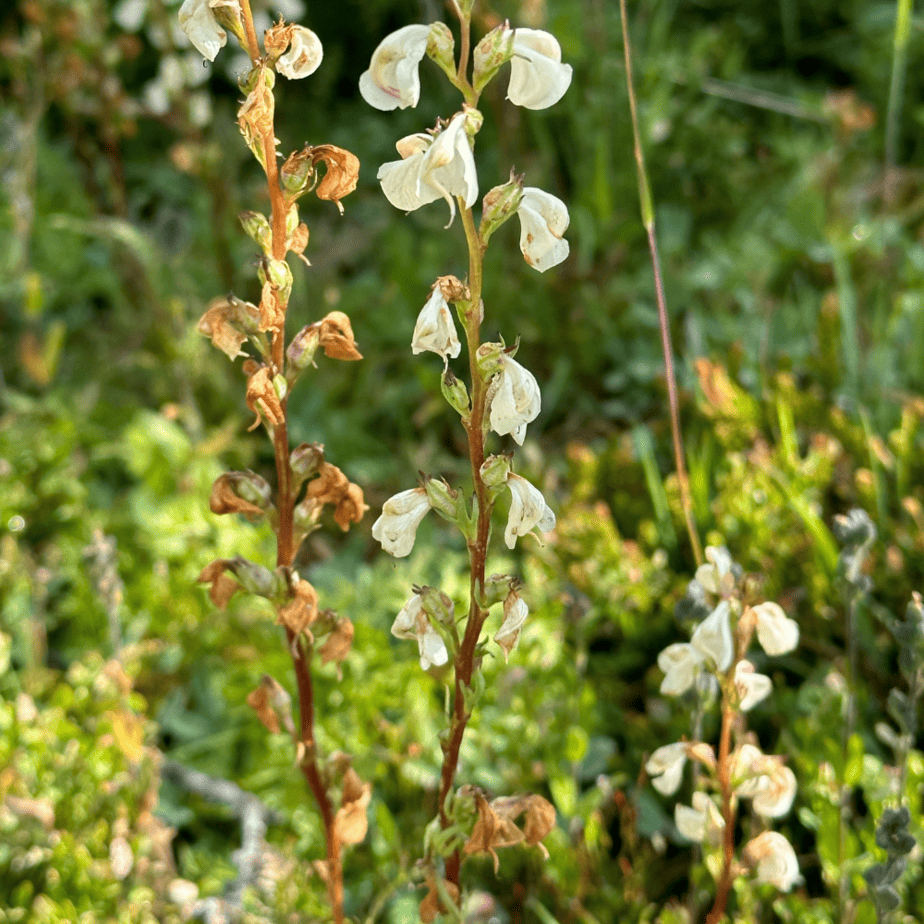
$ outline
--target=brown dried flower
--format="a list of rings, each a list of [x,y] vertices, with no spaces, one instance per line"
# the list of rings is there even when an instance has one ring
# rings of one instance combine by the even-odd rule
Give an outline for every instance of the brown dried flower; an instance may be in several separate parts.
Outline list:
[[[279,609],[278,622],[295,634],[307,631],[309,626],[318,618],[318,596],[316,590],[308,581],[299,580],[293,589],[293,597]]]
[[[198,325],[199,332],[211,338],[213,344],[232,359],[245,354],[240,348],[247,339],[247,335],[242,328],[241,319],[242,310],[248,313],[252,312],[255,320],[257,312],[256,306],[237,300],[231,302],[227,297],[219,297],[211,301],[208,309],[199,320]]]
[[[263,479],[251,472],[229,472],[223,474],[214,482],[210,496],[209,505],[211,512],[220,515],[231,513],[240,513],[253,521],[263,516],[265,510],[241,495],[247,494],[258,500],[265,497],[268,504],[269,486]]]
[[[357,349],[349,317],[345,313],[338,311],[332,311],[320,321],[320,344],[328,357],[344,360],[360,360],[362,356]]]
[[[275,149],[278,142],[273,133],[274,103],[273,93],[267,78],[267,70],[264,66],[257,76],[253,86],[238,111],[238,123],[246,142],[265,167],[264,139],[270,139]]]
[[[475,799],[478,817],[470,836],[463,848],[466,854],[485,852],[490,853],[494,859],[495,874],[499,868],[499,860],[495,849],[511,846],[523,842],[532,845],[538,845],[547,858],[548,854],[540,842],[555,825],[555,808],[541,796],[530,794],[521,796],[496,798],[489,804],[480,791],[475,791]],[[515,824],[515,820],[525,812],[527,816],[522,830]]]
[[[284,416],[279,397],[274,387],[269,368],[265,366],[259,366],[250,376],[247,387],[246,399],[247,407],[256,414],[256,418],[249,430],[255,429],[261,422],[265,422],[274,427],[284,424]]]
[[[371,785],[363,782],[352,768],[348,768],[344,775],[341,805],[336,814],[334,821],[334,830],[337,840],[342,844],[356,844],[362,842],[368,831],[367,808],[371,800]]]
[[[295,728],[291,713],[291,698],[287,691],[270,675],[264,674],[261,678],[260,686],[249,694],[246,701],[256,713],[258,718],[270,732],[275,734],[280,731],[280,718],[283,725],[290,734],[294,734]]]
[[[328,504],[335,507],[334,519],[345,532],[351,522],[359,522],[368,508],[364,501],[363,493],[360,487],[350,482],[342,471],[330,463],[322,462],[318,470],[318,477],[308,483],[304,502],[312,506]]]
[[[445,908],[441,902],[435,880],[428,875],[428,893],[421,902],[419,910],[420,920],[426,924],[431,924],[439,913],[446,913],[449,909]],[[443,878],[442,883],[443,888],[453,901],[458,903],[459,897],[459,888],[449,881]]]
[[[211,600],[219,609],[224,610],[233,594],[242,588],[237,580],[224,573],[230,568],[231,560],[220,559],[212,562],[203,569],[196,582],[210,584],[209,595]]]
[[[318,198],[335,202],[342,214],[343,210],[340,200],[356,189],[358,179],[360,162],[356,156],[347,150],[328,144],[316,146],[312,149],[312,161],[315,166],[322,161],[326,166],[326,174],[315,189]]]
[[[346,617],[341,617],[337,622],[333,631],[318,650],[323,664],[333,661],[342,662],[347,656],[351,648],[355,630],[351,621]]]

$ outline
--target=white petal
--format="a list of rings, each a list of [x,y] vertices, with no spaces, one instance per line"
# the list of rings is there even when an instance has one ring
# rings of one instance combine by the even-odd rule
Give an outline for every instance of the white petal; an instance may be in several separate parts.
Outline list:
[[[424,488],[417,488],[402,492],[387,500],[383,506],[382,513],[373,525],[372,534],[375,539],[380,542],[384,550],[396,557],[406,557],[412,550],[418,526],[431,507]]]
[[[412,211],[438,198],[440,193],[422,185],[421,178],[424,153],[417,153],[403,160],[385,163],[380,168],[377,176],[380,181],[384,194],[391,204],[402,211]]]
[[[178,15],[180,26],[196,49],[209,61],[214,61],[219,51],[226,44],[227,34],[219,25],[210,8],[207,0],[184,0]]]
[[[680,695],[688,690],[693,684],[704,660],[703,655],[687,643],[676,643],[669,646],[658,655],[658,666],[666,674],[660,688],[660,692],[666,695]]]
[[[656,790],[665,795],[673,795],[680,786],[683,771],[687,758],[687,745],[681,741],[677,743],[663,746],[655,750],[645,765],[646,770],[652,778],[652,784]]]
[[[771,884],[782,891],[790,891],[800,878],[798,860],[792,847],[784,836],[774,831],[766,831],[751,841],[745,846],[743,853],[745,859],[751,863],[756,863],[757,881]]]
[[[697,627],[691,638],[691,644],[703,654],[711,658],[719,671],[724,671],[729,667],[734,656],[734,645],[730,625],[730,609],[728,601],[722,600],[708,617]]]
[[[507,97],[514,104],[535,110],[548,108],[560,100],[570,85],[572,77],[572,67],[561,63],[561,48],[554,36],[541,30],[515,29],[513,41],[513,57],[511,61],[511,73]]]
[[[368,104],[383,111],[416,106],[420,98],[419,64],[426,52],[430,30],[430,25],[408,25],[387,36],[374,51],[369,69],[361,75],[359,85],[360,93]]]
[[[421,668],[425,670],[432,666],[440,666],[448,662],[448,652],[442,638],[437,631],[429,625],[425,632],[418,636],[418,643]]]
[[[758,640],[768,655],[781,655],[789,652],[797,648],[799,637],[799,628],[797,623],[788,617],[779,605],[773,602],[764,602],[753,608],[757,623],[757,632]]]
[[[449,356],[456,358],[461,350],[461,344],[458,338],[450,307],[438,284],[434,289],[418,316],[412,339],[412,348],[414,355],[426,351],[431,351],[445,358]]]
[[[779,763],[769,774],[761,777],[761,784],[758,792],[752,797],[752,806],[757,813],[766,817],[775,818],[782,817],[790,811],[796,794],[797,784],[795,775],[791,769]]]
[[[767,697],[772,692],[772,682],[768,676],[756,673],[753,664],[746,660],[742,660],[736,665],[734,679],[736,690],[740,699],[739,705],[742,711],[748,711]]]
[[[418,628],[421,616],[426,620],[426,616],[422,614],[422,602],[420,594],[415,594],[398,613],[391,629],[391,634],[398,638],[408,640],[416,640],[418,636]]]
[[[528,264],[539,272],[543,272],[566,259],[570,251],[569,243],[561,237],[569,225],[570,218],[565,202],[536,187],[525,187],[518,211],[521,225],[520,248]]]
[[[504,357],[504,366],[500,374],[500,382],[491,404],[490,415],[490,428],[499,435],[511,434],[516,442],[522,446],[527,424],[536,418],[541,409],[541,395],[537,381],[531,373],[510,357]]]
[[[277,61],[277,70],[285,76],[291,79],[298,79],[306,77],[315,72],[321,63],[323,56],[323,47],[317,35],[309,29],[298,25],[294,25],[289,49]]]
[[[493,639],[504,652],[505,661],[518,642],[520,633],[528,614],[528,607],[525,601],[516,594],[510,594],[504,604],[505,619]]]
[[[529,534],[536,527],[545,532],[551,531],[556,523],[555,515],[546,503],[542,494],[536,487],[520,476],[510,472],[507,477],[507,485],[511,493],[511,504],[505,534],[505,542],[508,548],[514,549],[517,537]]]
[[[478,196],[477,174],[472,149],[465,130],[467,121],[466,113],[462,112],[454,116],[447,127],[438,135],[425,155],[422,170],[422,181],[425,186],[429,186],[434,199],[439,195],[449,203],[451,213],[450,224],[455,214],[455,196],[462,197],[467,207],[471,208]]]

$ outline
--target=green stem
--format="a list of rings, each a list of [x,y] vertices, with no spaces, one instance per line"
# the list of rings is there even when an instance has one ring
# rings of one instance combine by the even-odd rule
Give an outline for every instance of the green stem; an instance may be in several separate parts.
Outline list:
[[[896,20],[894,34],[892,68],[887,112],[884,163],[883,193],[885,205],[891,204],[894,194],[894,177],[899,136],[901,111],[907,67],[907,55],[914,0],[897,0]]]
[[[647,234],[656,294],[662,350],[664,356],[670,420],[676,470],[685,521],[696,565],[701,565],[704,559],[695,520],[684,453],[679,416],[679,407],[669,321],[656,235],[653,202],[645,164],[640,132],[632,69],[631,48],[629,39],[626,0],[620,0],[620,7],[628,94],[633,131],[634,147],[642,221]]]

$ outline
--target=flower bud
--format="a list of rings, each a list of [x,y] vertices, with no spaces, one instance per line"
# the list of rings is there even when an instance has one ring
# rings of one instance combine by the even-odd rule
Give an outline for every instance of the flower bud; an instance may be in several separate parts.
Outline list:
[[[485,35],[475,48],[473,56],[474,60],[473,87],[476,93],[480,93],[505,63],[511,59],[513,52],[513,44],[514,30],[510,28],[509,22],[505,21]]]
[[[315,170],[310,147],[306,146],[303,150],[292,153],[280,167],[280,180],[285,192],[298,197],[310,189],[314,178]]]
[[[313,365],[313,359],[320,342],[320,328],[315,324],[302,328],[294,337],[287,350],[287,356],[290,367],[298,372],[302,371],[310,365]]]
[[[506,348],[504,343],[488,342],[479,345],[476,355],[476,365],[484,380],[486,381],[503,370],[506,357]]]
[[[232,294],[227,295],[227,302],[232,312],[234,322],[243,330],[250,334],[258,333],[259,327],[260,314],[258,307],[248,302],[243,301]]]
[[[511,592],[518,586],[518,582],[513,576],[504,574],[493,574],[485,579],[480,605],[486,609],[506,599]]]
[[[459,514],[459,495],[445,481],[432,478],[426,478],[424,486],[431,508],[451,522],[455,522]]]
[[[267,255],[272,249],[272,231],[269,221],[262,214],[252,211],[243,211],[237,215],[245,231],[261,248]]]
[[[445,23],[437,21],[431,24],[426,47],[426,53],[453,81],[456,77],[456,66],[454,52],[454,37],[449,27]]]
[[[279,577],[263,566],[252,562],[238,555],[228,563],[227,569],[232,572],[244,589],[253,594],[268,598],[272,598],[284,590],[284,586]]]
[[[293,282],[291,269],[285,260],[277,260],[270,258],[265,258],[261,263],[259,270],[259,276],[262,283],[268,283],[275,289],[290,293]]]
[[[483,114],[478,110],[472,107],[464,106],[465,118],[465,131],[469,140],[473,143],[475,137],[482,127],[484,119]]]
[[[285,400],[288,390],[288,385],[287,381],[283,375],[277,373],[277,374],[273,376],[272,383],[280,402]]]
[[[253,90],[262,84],[267,88],[273,90],[275,83],[275,74],[263,65],[257,65],[241,75],[238,81],[239,88],[246,94],[250,94]]]
[[[215,20],[220,27],[232,32],[239,41],[242,47],[246,47],[246,38],[243,25],[239,0],[210,0],[208,6]]]
[[[290,458],[290,466],[297,479],[303,480],[316,474],[324,462],[323,445],[303,443],[291,451]]]
[[[510,180],[506,183],[493,188],[484,196],[482,216],[479,233],[485,245],[494,232],[516,212],[520,205],[523,193],[522,176],[517,176],[511,171]]]
[[[441,387],[442,393],[448,404],[462,416],[467,416],[470,411],[470,400],[465,383],[454,375],[448,367],[444,372],[441,381]]]
[[[444,625],[451,625],[454,619],[454,605],[451,599],[444,593],[435,588],[426,586],[419,588],[415,588],[415,592],[420,596],[421,609],[432,619]]]
[[[487,458],[480,468],[480,473],[483,483],[489,487],[495,487],[506,486],[508,476],[510,472],[510,457],[506,455],[492,455]]]

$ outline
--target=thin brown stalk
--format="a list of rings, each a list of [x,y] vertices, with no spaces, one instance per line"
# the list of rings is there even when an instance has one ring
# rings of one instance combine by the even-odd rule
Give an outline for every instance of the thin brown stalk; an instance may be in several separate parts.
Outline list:
[[[634,147],[642,217],[648,240],[655,285],[662,350],[664,356],[670,420],[676,470],[686,526],[694,557],[697,566],[703,563],[703,554],[694,515],[685,460],[679,416],[679,405],[669,323],[657,242],[654,212],[641,141],[632,69],[631,47],[629,39],[626,0],[620,0],[620,6],[627,86],[633,131]]]
[[[724,853],[722,874],[719,879],[714,904],[706,920],[706,924],[717,924],[724,916],[732,884],[732,872],[735,845],[734,838],[735,819],[732,793],[730,752],[732,726],[735,716],[735,710],[726,703],[723,707],[719,755],[718,760],[718,772],[722,801],[722,815],[725,822],[723,848]]]

